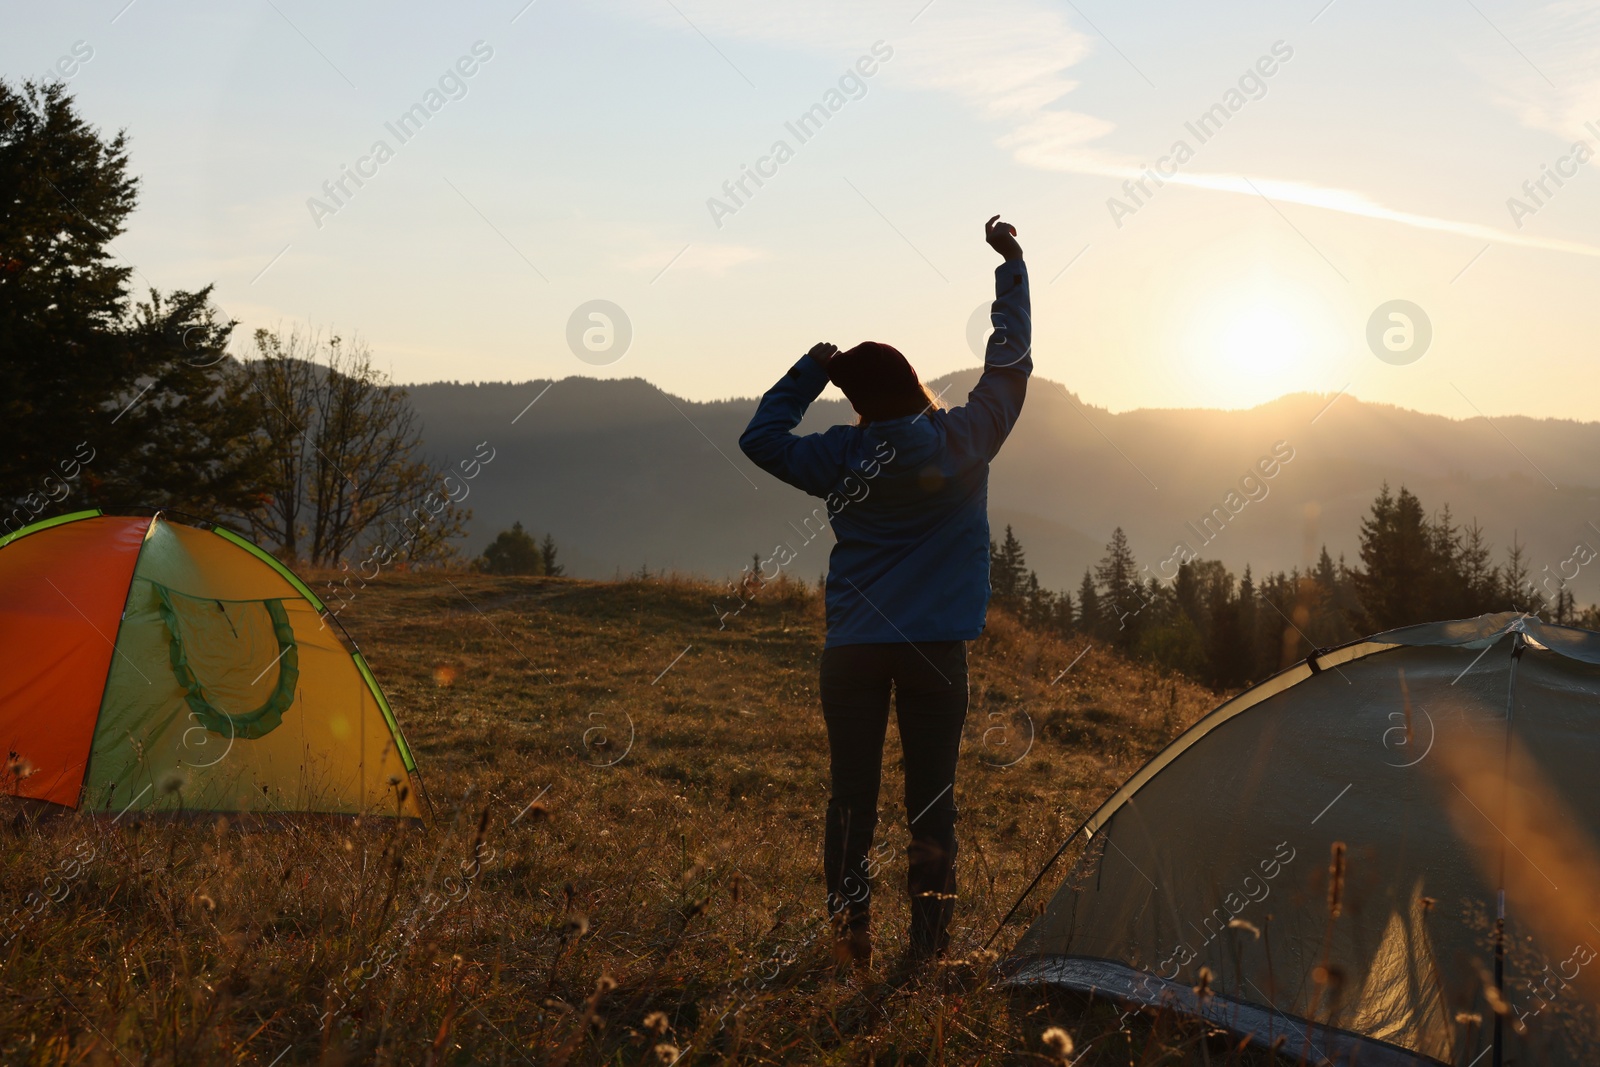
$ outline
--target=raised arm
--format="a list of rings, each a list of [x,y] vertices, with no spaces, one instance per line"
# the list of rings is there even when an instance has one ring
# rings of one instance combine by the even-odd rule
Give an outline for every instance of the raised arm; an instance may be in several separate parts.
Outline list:
[[[764,394],[739,443],[746,456],[768,473],[812,495],[825,496],[837,482],[844,459],[844,437],[831,432],[801,436],[791,432],[828,383],[826,363],[838,349],[826,342],[813,347],[779,381]]]
[[[996,296],[990,314],[994,328],[986,347],[984,372],[963,406],[947,412],[944,417],[953,450],[984,462],[994,459],[1021,412],[1033,366],[1031,355],[1031,307],[1027,272],[1015,228],[993,217],[986,223],[986,239],[1005,260],[995,271]]]

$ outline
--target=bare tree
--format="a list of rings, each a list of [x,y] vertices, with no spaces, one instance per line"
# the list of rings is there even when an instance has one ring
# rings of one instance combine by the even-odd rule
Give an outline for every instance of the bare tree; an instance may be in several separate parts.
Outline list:
[[[330,567],[381,544],[389,561],[425,562],[454,554],[449,541],[460,536],[471,513],[457,507],[448,475],[422,457],[422,426],[403,389],[393,386],[374,365],[367,345],[295,330],[288,335],[259,328],[254,335],[255,357],[244,360],[241,372],[258,409],[260,430],[253,441],[270,472],[267,495],[259,507],[241,516],[257,539],[273,544],[282,556]]]

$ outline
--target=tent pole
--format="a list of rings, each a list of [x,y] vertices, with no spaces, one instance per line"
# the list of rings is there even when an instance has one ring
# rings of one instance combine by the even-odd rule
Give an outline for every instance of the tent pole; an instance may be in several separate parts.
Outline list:
[[[1508,796],[1509,767],[1512,738],[1511,730],[1514,712],[1514,700],[1517,666],[1526,643],[1521,632],[1515,632],[1513,636],[1505,722],[1505,733],[1502,778],[1501,825],[1505,825]],[[1494,979],[1496,992],[1500,1003],[1504,1003],[1505,930],[1506,910],[1506,845],[1503,839],[1501,847],[1500,869],[1494,941]],[[1494,1029],[1492,1039],[1492,1067],[1503,1067],[1503,1014],[1497,1010],[1494,1014]]]
[[[1023,903],[1077,837],[1082,832],[1093,817],[1093,812],[1073,832],[1063,843],[1054,855],[1046,862],[999,923],[984,944],[982,948],[986,950],[1016,913]]]

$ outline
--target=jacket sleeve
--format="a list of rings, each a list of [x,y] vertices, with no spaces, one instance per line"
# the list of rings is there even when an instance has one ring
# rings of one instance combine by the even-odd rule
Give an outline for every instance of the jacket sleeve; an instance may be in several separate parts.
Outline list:
[[[989,461],[995,457],[1009,434],[1023,406],[1029,376],[1034,368],[1031,356],[1031,309],[1027,271],[1022,260],[1006,261],[996,268],[996,297],[990,313],[994,329],[987,345],[984,371],[964,406],[943,413],[950,447],[956,459]]]
[[[828,383],[825,367],[808,355],[803,357],[761,399],[754,415],[740,439],[741,451],[760,468],[787,483],[815,496],[826,496],[838,481],[845,456],[845,435],[838,432],[849,428],[837,427],[825,433],[800,436],[791,432]]]

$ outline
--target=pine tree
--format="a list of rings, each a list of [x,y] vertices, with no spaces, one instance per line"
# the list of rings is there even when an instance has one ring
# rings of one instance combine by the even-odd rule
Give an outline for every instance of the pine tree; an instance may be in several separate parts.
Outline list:
[[[1230,581],[1210,581],[1205,589],[1210,627],[1206,642],[1206,658],[1210,685],[1224,689],[1236,688],[1246,681],[1252,656],[1251,644],[1241,623],[1241,617],[1245,609],[1254,607],[1253,603],[1246,601],[1242,595],[1234,597]]]
[[[1361,529],[1361,553],[1364,569],[1348,570],[1341,565],[1333,602],[1344,623],[1336,629],[1347,636],[1440,619],[1466,617],[1503,609],[1510,602],[1522,605],[1538,594],[1527,581],[1527,566],[1520,547],[1514,547],[1511,558],[1516,574],[1508,575],[1490,563],[1491,550],[1477,521],[1458,526],[1447,503],[1431,521],[1425,515],[1421,501],[1404,487],[1394,496],[1385,483]],[[1324,569],[1319,567],[1318,582],[1326,582]]]
[[[249,394],[244,366],[226,353],[235,323],[221,316],[210,302],[211,286],[197,292],[149,293],[148,299],[136,302],[121,327],[121,338],[138,370],[139,401],[106,417],[112,422],[100,439],[107,462],[90,465],[90,496],[97,504],[135,502],[233,520],[247,526],[241,515],[256,508],[267,487],[268,462],[258,444],[263,419],[256,397]]]
[[[1460,613],[1463,617],[1501,609],[1499,569],[1490,563],[1491,549],[1478,522],[1474,520],[1464,531],[1458,557],[1461,582],[1470,602],[1468,609]]]
[[[1334,595],[1338,584],[1338,575],[1333,561],[1324,542],[1314,572],[1314,579],[1326,592],[1330,598]]]
[[[1052,628],[1059,634],[1063,636],[1070,634],[1075,628],[1076,619],[1072,596],[1064,591],[1055,596],[1053,608]]]
[[[557,563],[557,547],[552,535],[547,532],[540,549],[544,575],[550,576],[562,576],[565,572],[564,566]]]
[[[991,564],[990,583],[994,600],[1008,610],[1019,611],[1026,592],[1027,571],[1024,551],[1011,526],[1006,525],[1004,540],[997,548],[991,540]]]
[[[1024,605],[1024,614],[1029,626],[1040,629],[1046,629],[1051,626],[1056,616],[1055,607],[1057,596],[1042,585],[1035,571],[1030,570],[1025,584]]]
[[[1114,605],[1132,599],[1136,580],[1136,563],[1124,531],[1119,525],[1114,531],[1111,540],[1106,546],[1107,554],[1096,566],[1096,577],[1107,601]]]
[[[1577,616],[1574,594],[1567,588],[1563,587],[1558,592],[1552,620],[1560,625],[1572,625]]]
[[[6,427],[6,447],[0,450],[0,501],[8,503],[26,495],[85,439],[98,455],[107,452],[102,437],[117,409],[101,410],[106,401],[129,400],[138,392],[117,328],[128,308],[128,283],[133,268],[116,263],[111,246],[136,204],[138,179],[128,174],[127,141],[123,134],[107,140],[79,117],[64,84],[29,82],[16,89],[0,81],[0,288],[0,423]]]
[[[1461,552],[1464,546],[1461,532],[1457,527],[1447,502],[1435,518],[1426,525],[1429,571],[1423,582],[1419,608],[1431,619],[1460,617],[1470,613],[1467,593],[1459,579],[1461,571]]]
[[[539,575],[547,573],[543,556],[537,541],[525,531],[520,522],[514,522],[512,528],[500,532],[484,550],[479,565],[482,570],[492,574],[509,575]]]
[[[1139,617],[1145,604],[1138,581],[1136,562],[1124,532],[1119,525],[1114,531],[1105,556],[1096,566],[1095,575],[1103,597],[1102,604],[1107,635],[1120,647],[1126,649],[1135,643],[1142,622]],[[1110,624],[1111,619],[1118,621],[1114,631]]]
[[[1103,622],[1099,597],[1091,571],[1086,567],[1078,596],[1077,619],[1076,628],[1087,637],[1103,637]]]
[[[1531,594],[1533,590],[1529,567],[1524,550],[1514,530],[1512,546],[1507,550],[1507,560],[1502,572],[1501,604],[1507,604],[1514,610],[1536,612],[1537,603]]]
[[[64,83],[24,81],[17,88],[0,79],[0,424],[6,432],[0,470],[0,533],[71,506],[147,504],[221,517],[248,507],[258,496],[259,462],[244,443],[254,425],[231,387],[239,366],[224,354],[234,323],[210,309],[210,288],[131,299],[131,267],[121,264],[113,243],[137,204],[138,179],[130,175],[126,135],[105,136],[81,118]]]
[[[1361,557],[1366,569],[1354,575],[1364,616],[1362,626],[1368,633],[1431,620],[1437,607],[1433,593],[1438,572],[1440,536],[1428,523],[1420,500],[1403,486],[1396,498],[1385,483],[1360,531]]]
[[[1239,583],[1238,597],[1237,624],[1242,653],[1239,682],[1243,683],[1258,679],[1269,673],[1276,661],[1275,652],[1263,652],[1263,646],[1268,637],[1263,635],[1262,616],[1259,592],[1251,568],[1247,563]]]

